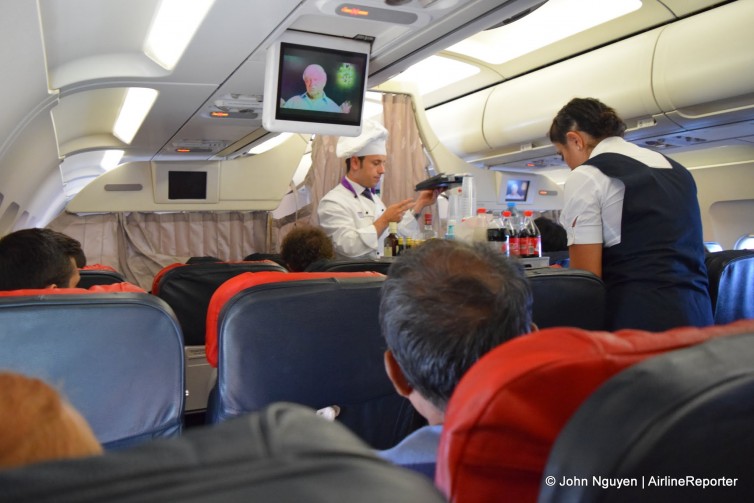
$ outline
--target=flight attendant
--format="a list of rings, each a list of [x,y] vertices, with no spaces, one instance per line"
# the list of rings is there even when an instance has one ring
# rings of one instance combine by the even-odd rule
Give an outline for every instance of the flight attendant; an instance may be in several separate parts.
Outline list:
[[[704,255],[701,218],[695,182],[688,170],[678,163],[658,153],[632,144],[623,139],[626,125],[612,108],[593,98],[575,98],[563,107],[554,119],[549,132],[550,139],[571,170],[564,187],[565,201],[560,220],[567,232],[571,268],[588,270],[601,277],[607,286],[608,329],[633,328],[657,331],[679,326],[704,326],[713,324],[713,320]]]
[[[336,147],[336,153],[339,158],[345,158],[347,171],[341,182],[323,197],[318,208],[319,224],[332,240],[338,258],[377,258],[382,255],[382,245],[390,222],[398,222],[399,233],[407,237],[419,231],[417,219],[425,207],[435,202],[437,193],[431,190],[421,191],[417,200],[407,199],[386,207],[374,190],[385,171],[387,157],[386,146],[388,131],[376,121],[366,120],[360,137],[340,137]]]

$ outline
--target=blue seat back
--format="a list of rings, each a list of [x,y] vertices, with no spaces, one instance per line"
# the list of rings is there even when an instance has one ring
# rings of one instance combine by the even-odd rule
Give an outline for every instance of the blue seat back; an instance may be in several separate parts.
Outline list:
[[[704,343],[651,358],[619,373],[604,384],[582,404],[561,432],[551,451],[540,488],[539,502],[554,503],[558,502],[671,501],[749,501],[754,490],[754,482],[751,478],[751,454],[754,450],[752,427],[754,413],[754,321],[745,320],[735,323],[730,327],[749,327],[744,333],[716,338]],[[688,477],[716,481],[737,479],[735,485],[715,483],[704,488],[688,484]],[[637,485],[608,489],[595,481],[593,475],[608,481],[626,481]],[[563,479],[577,482],[565,486],[560,483]]]
[[[754,250],[727,250],[719,252],[708,253],[705,258],[709,280],[710,294],[716,324],[726,324],[742,318],[754,318]]]
[[[0,296],[0,368],[40,378],[57,388],[88,421],[100,442],[107,448],[126,446],[151,438],[180,435],[184,400],[184,368],[183,343],[180,328],[170,308],[162,301],[148,294],[135,293],[99,294],[81,294]]]
[[[210,421],[217,422],[248,412],[257,411],[274,402],[285,401],[302,404],[316,409],[337,405],[340,409],[339,420],[372,446],[379,449],[393,446],[419,425],[419,418],[409,401],[397,394],[384,370],[383,357],[386,345],[379,328],[378,313],[382,276],[347,278],[322,278],[262,284],[241,290],[229,299],[221,309],[218,320],[218,379],[216,392],[211,395],[208,414]],[[297,273],[303,276],[322,273]]]
[[[606,293],[604,284],[600,278],[590,272],[575,269],[547,268],[525,269],[526,276],[529,280],[532,289],[533,301],[533,320],[539,328],[545,328],[561,326],[567,326],[580,328],[588,330],[600,330],[605,329],[605,299]]]

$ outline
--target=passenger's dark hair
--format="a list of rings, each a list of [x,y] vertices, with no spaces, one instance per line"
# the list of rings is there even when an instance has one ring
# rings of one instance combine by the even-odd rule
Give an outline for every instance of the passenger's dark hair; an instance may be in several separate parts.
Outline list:
[[[57,239],[65,254],[70,257],[73,257],[76,263],[76,267],[80,269],[86,266],[87,261],[80,242],[74,238],[63,233],[47,229],[45,231],[50,233]]]
[[[574,98],[559,111],[553,121],[548,134],[552,143],[566,144],[566,133],[570,131],[579,130],[587,133],[598,140],[613,136],[622,137],[626,129],[626,125],[614,109],[593,98]]]
[[[288,269],[293,272],[298,272],[305,271],[309,265],[317,261],[325,259],[333,259],[335,255],[333,244],[329,236],[321,229],[317,227],[305,226],[300,226],[291,230],[285,237],[281,245],[281,256]]]
[[[345,159],[346,167],[346,173],[350,172],[351,166],[351,161],[352,157],[349,157]],[[363,164],[363,163],[365,156],[358,156],[359,161]]]
[[[533,221],[538,228],[541,235],[541,247],[543,252],[562,251],[568,251],[567,240],[567,234],[565,229],[560,224],[545,217],[540,216]]]
[[[51,230],[33,228],[20,230],[7,235],[0,240],[0,290],[33,289],[45,288],[53,284],[66,288],[74,272],[74,266],[58,238]]]
[[[512,260],[482,245],[472,246],[458,241],[430,240],[400,255],[391,266],[382,290],[379,318],[383,336],[410,385],[440,410],[444,410],[451,395],[462,376],[479,358],[495,347],[517,336],[530,332],[532,300],[530,287],[521,267]]]

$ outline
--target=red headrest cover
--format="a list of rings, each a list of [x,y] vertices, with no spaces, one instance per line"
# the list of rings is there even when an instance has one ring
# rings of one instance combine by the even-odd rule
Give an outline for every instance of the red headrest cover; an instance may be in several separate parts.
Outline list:
[[[696,344],[715,337],[754,331],[754,320],[743,320],[724,326],[678,328],[660,333],[631,330],[622,330],[612,333],[566,328],[551,328],[519,337],[496,348],[479,360],[461,380],[448,405],[438,454],[436,483],[452,502],[536,502],[542,473],[552,446],[562,428],[581,403],[606,380],[623,369],[654,355]]]
[[[217,367],[218,357],[218,319],[223,306],[228,300],[241,291],[259,285],[269,283],[335,278],[351,278],[380,277],[384,275],[374,272],[290,272],[265,271],[253,273],[249,272],[238,275],[223,283],[215,292],[210,301],[207,316],[205,351],[208,361],[213,367]]]

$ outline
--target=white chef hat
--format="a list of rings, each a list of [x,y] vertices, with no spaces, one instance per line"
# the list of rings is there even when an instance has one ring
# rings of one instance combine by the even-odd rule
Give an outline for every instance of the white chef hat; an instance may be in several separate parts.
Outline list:
[[[337,158],[350,158],[351,156],[386,155],[386,141],[389,133],[381,123],[366,118],[363,125],[361,134],[356,137],[349,137],[341,136],[337,142],[336,151]]]

